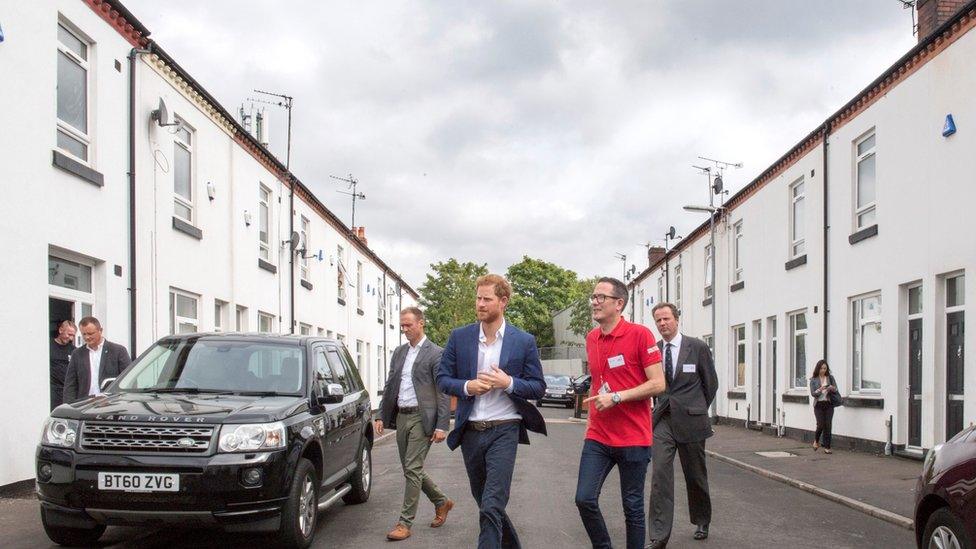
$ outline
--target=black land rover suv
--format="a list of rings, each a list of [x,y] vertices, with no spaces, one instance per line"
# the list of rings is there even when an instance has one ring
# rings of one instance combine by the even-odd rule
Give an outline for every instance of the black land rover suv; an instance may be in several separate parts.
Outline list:
[[[231,531],[273,531],[285,547],[308,547],[315,533],[317,511],[341,499],[348,503],[364,503],[370,494],[372,429],[370,400],[352,360],[342,343],[323,338],[245,334],[191,334],[162,338],[97,396],[56,408],[45,423],[36,455],[37,490],[45,532],[54,542],[65,545],[92,545],[109,525],[163,525],[168,523],[212,525]]]

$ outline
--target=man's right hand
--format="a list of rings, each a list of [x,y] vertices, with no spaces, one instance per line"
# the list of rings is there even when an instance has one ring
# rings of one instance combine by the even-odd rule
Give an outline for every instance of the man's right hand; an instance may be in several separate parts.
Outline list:
[[[468,393],[473,396],[479,396],[484,394],[491,390],[491,385],[486,382],[479,379],[473,379],[466,382],[465,387]]]
[[[384,433],[384,424],[382,420],[378,419],[374,421],[374,430],[376,434],[381,435]]]

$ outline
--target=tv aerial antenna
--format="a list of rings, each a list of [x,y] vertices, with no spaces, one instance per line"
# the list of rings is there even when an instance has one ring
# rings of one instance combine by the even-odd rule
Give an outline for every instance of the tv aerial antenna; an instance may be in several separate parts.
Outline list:
[[[276,106],[283,108],[287,111],[287,137],[286,160],[286,170],[290,170],[290,157],[292,137],[292,113],[293,97],[284,94],[254,89],[253,92],[278,99],[269,100],[254,98],[248,98],[248,101]]]
[[[352,198],[352,208],[351,229],[355,227],[355,209],[357,200],[366,200],[366,194],[357,191],[358,180],[350,173],[347,178],[332,175],[328,176],[333,179],[347,183],[348,186],[346,191],[339,190],[335,191],[342,194],[350,195]]]

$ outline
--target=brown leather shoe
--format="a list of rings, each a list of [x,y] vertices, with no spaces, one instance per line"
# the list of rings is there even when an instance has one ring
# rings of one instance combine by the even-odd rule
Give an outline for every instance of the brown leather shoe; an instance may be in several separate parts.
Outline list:
[[[411,533],[410,529],[402,523],[398,523],[393,530],[390,531],[387,535],[387,539],[391,541],[400,541],[406,539],[410,537]]]
[[[442,505],[435,508],[435,517],[429,527],[436,528],[442,526],[446,521],[448,514],[453,507],[455,502],[449,499]]]

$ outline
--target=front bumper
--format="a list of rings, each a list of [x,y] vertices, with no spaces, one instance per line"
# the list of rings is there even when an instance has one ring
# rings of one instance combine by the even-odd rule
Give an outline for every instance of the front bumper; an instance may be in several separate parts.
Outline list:
[[[551,403],[570,404],[575,402],[575,394],[554,395],[546,394],[539,400],[543,403]]]
[[[37,451],[37,468],[43,463],[51,464],[52,473],[49,481],[37,481],[37,493],[46,522],[53,525],[71,527],[91,527],[97,524],[120,525],[179,523],[184,524],[219,525],[229,531],[269,531],[277,529],[290,482],[287,454],[284,450],[243,454],[218,454],[206,456],[181,456],[98,454],[81,453],[73,450],[40,446]],[[180,481],[178,492],[134,492],[98,490],[98,472],[178,473]],[[255,467],[262,472],[262,484],[249,488],[242,482],[242,471]]]

